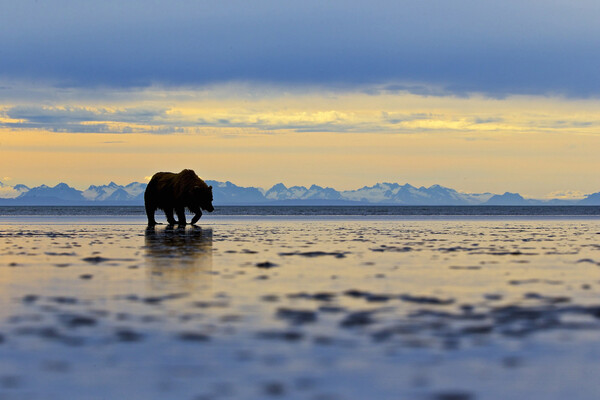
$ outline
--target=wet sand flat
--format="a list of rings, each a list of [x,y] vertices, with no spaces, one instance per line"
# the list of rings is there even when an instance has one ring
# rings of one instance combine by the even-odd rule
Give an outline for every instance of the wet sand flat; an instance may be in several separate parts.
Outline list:
[[[415,399],[436,400],[497,399],[597,399],[600,386],[600,220],[400,220],[206,219],[200,227],[146,229],[139,221],[87,223],[82,219],[72,223],[0,224],[0,399],[91,399],[112,398],[145,399]]]

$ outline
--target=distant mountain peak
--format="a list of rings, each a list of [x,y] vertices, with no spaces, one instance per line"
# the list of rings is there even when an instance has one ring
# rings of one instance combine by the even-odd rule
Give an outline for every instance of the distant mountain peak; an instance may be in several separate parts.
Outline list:
[[[525,199],[521,195],[517,193],[506,192],[501,195],[494,195],[486,202],[483,204],[492,205],[527,205],[531,202]]]
[[[600,205],[600,192],[596,192],[588,195],[583,199],[579,201],[580,204],[585,205]]]
[[[137,182],[132,182],[128,184],[124,187],[131,187],[143,185],[143,186],[147,185],[145,183]]]
[[[207,180],[208,184],[213,186],[214,204],[228,205],[261,204],[308,204],[312,205],[353,204],[438,206],[461,205],[539,205],[543,204],[556,205],[600,205],[600,192],[593,193],[580,200],[537,200],[527,199],[518,193],[506,192],[502,194],[482,193],[465,193],[436,184],[426,187],[422,186],[418,188],[407,183],[401,185],[397,183],[383,182],[353,190],[339,191],[333,188],[316,185],[288,187],[282,182],[276,184],[267,190],[255,187],[241,187],[229,181],[224,182]],[[13,187],[4,183],[0,183],[0,199],[3,204],[59,205],[66,204],[86,204],[143,205],[143,196],[147,183],[133,182],[123,186],[111,181],[106,185],[91,185],[84,191],[78,190],[62,182],[53,187],[43,184],[33,188],[20,184]]]
[[[506,192],[501,196],[505,197],[517,199],[523,200],[524,198],[518,193]]]
[[[273,185],[270,190],[285,190],[288,188],[282,183],[278,183],[274,185]]]

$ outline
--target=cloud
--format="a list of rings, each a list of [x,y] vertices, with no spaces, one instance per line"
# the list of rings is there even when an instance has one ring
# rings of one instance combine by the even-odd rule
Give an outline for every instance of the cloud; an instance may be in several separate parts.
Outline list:
[[[544,198],[551,199],[572,200],[576,200],[585,198],[588,194],[585,193],[585,192],[573,190],[558,190],[560,191],[555,191],[547,194]]]
[[[155,109],[138,107],[132,108],[98,108],[75,106],[54,106],[20,105],[0,109],[1,115],[0,125],[12,129],[39,129],[57,132],[84,133],[131,133],[136,132],[165,133],[180,132],[182,128],[169,125],[167,118],[168,109],[160,108]]]
[[[165,118],[168,109],[132,108],[116,109],[83,107],[79,106],[45,106],[28,105],[24,106],[14,106],[5,110],[4,114],[9,118],[14,119],[25,120],[33,124],[53,124],[81,122],[110,121],[144,123],[152,123]]]
[[[274,0],[212,2],[189,0],[149,3],[139,0],[95,2],[93,8],[86,2],[74,0],[37,1],[23,0],[3,7],[0,16],[0,74],[5,81],[42,82],[63,89],[75,87],[125,89],[155,85],[196,87],[235,81],[273,84],[289,87],[309,85],[362,88],[373,93],[401,91],[430,96],[448,94],[463,96],[474,92],[499,97],[515,94],[562,94],[575,97],[600,96],[600,82],[597,78],[600,38],[600,4],[595,0],[561,1],[554,2],[510,0],[487,2],[473,0],[400,2],[389,0],[374,2],[351,0],[281,2]],[[385,88],[372,91],[375,84]]]
[[[0,187],[0,198],[5,199],[10,199],[18,197],[21,193],[13,188],[14,187],[7,186],[5,187]]]
[[[0,197],[1,199],[14,198],[18,197],[21,193],[20,191],[16,190],[13,186],[7,185],[1,182],[0,183]],[[11,178],[9,177],[4,177],[3,179],[4,181],[11,180]]]
[[[477,117],[473,119],[473,123],[477,124],[481,124],[500,123],[505,122],[505,118],[501,117],[489,117],[485,118]]]
[[[0,106],[0,127],[12,130],[38,130],[73,133],[151,133],[228,134],[294,132],[378,133],[409,134],[424,132],[455,132],[472,134],[480,132],[519,133],[547,132],[597,135],[600,119],[597,100],[576,100],[535,96],[494,99],[482,97],[461,98],[451,97],[426,97],[407,94],[391,94],[376,96],[359,91],[352,92],[328,91],[310,93],[265,92],[261,85],[255,89],[234,90],[229,87],[189,93],[180,91],[146,90],[140,94],[140,98],[119,102],[119,107],[93,103],[47,105],[36,103]],[[156,106],[165,103],[164,98],[170,98],[169,107]]]
[[[382,112],[382,119],[391,124],[401,124],[405,122],[420,120],[429,120],[433,118],[440,117],[440,115],[435,115],[431,113],[398,113]]]

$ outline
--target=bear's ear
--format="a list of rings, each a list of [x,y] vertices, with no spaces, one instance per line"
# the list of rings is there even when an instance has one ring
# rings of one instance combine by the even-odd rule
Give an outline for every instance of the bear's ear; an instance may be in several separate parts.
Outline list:
[[[208,187],[210,188],[209,189],[212,191],[212,187],[213,189],[212,185]]]

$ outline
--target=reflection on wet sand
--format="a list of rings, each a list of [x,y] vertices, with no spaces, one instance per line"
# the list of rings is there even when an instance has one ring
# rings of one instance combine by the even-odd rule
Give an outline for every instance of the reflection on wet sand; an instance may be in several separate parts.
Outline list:
[[[208,399],[332,399],[503,400],[508,399],[597,400],[600,345],[600,221],[568,220],[458,220],[454,221],[286,220],[247,219],[211,223],[202,228],[161,226],[146,232],[141,225],[0,225],[0,354],[0,399]]]
[[[210,272],[212,268],[212,240],[213,234],[212,229],[193,227],[176,227],[168,226],[163,228],[148,227],[145,232],[145,257],[150,284],[154,287],[159,287],[165,285],[175,285],[185,290],[196,289],[203,285],[208,286],[210,279]]]

